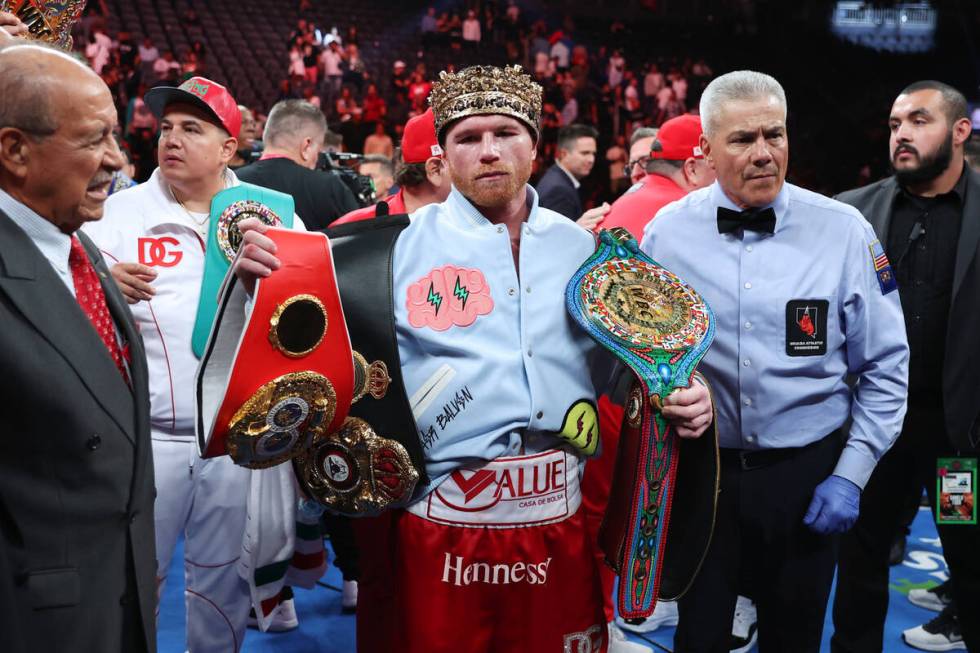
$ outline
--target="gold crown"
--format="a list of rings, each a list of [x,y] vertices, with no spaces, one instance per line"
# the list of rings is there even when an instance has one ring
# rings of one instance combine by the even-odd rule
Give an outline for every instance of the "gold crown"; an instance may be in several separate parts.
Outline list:
[[[518,64],[502,68],[491,66],[471,66],[457,73],[441,72],[439,80],[434,83],[428,100],[434,112],[436,132],[441,139],[443,130],[453,121],[467,116],[493,114],[508,115],[521,121],[527,125],[536,140],[538,136],[542,101],[542,87],[531,79]]]
[[[15,14],[28,28],[27,38],[46,41],[66,50],[71,50],[72,46],[71,29],[83,11],[86,0],[0,0],[0,10]]]

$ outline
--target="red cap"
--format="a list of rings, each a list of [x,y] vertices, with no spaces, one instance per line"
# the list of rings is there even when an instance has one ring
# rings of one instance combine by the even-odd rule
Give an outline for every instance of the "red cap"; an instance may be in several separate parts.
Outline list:
[[[694,115],[686,114],[666,121],[662,124],[653,144],[656,149],[652,149],[650,155],[651,159],[661,159],[675,161],[683,161],[690,157],[703,158],[703,154],[699,145],[702,128],[700,118]]]
[[[237,139],[240,133],[242,118],[236,101],[225,87],[211,80],[201,77],[192,77],[178,87],[155,87],[145,93],[144,102],[157,117],[161,118],[168,105],[175,103],[183,103],[197,106],[215,118],[218,124],[224,128],[231,136]]]
[[[409,120],[405,125],[401,143],[402,157],[405,163],[423,163],[432,157],[439,157],[443,155],[443,151],[438,142],[435,129],[435,121],[433,112],[430,107],[426,112]]]

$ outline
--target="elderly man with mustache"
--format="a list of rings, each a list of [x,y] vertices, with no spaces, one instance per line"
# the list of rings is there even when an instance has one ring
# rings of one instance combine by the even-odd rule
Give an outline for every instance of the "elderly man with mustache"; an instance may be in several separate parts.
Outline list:
[[[156,651],[154,609],[153,474],[149,430],[147,369],[141,340],[132,317],[99,252],[78,228],[101,219],[113,175],[124,163],[113,134],[118,118],[109,89],[91,70],[63,52],[35,44],[19,43],[0,48],[0,324],[0,402],[4,407],[4,436],[0,440],[0,621],[5,651]],[[7,16],[0,16],[0,24],[15,26]]]

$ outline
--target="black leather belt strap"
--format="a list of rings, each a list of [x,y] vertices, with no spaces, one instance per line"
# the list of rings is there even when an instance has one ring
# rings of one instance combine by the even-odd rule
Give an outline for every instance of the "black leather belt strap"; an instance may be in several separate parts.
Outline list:
[[[395,440],[403,445],[420,476],[416,488],[424,488],[428,482],[424,462],[424,453],[406,392],[401,370],[395,327],[392,268],[394,247],[399,235],[409,223],[408,215],[396,215],[373,220],[362,220],[323,231],[330,239],[342,304],[353,349],[363,355],[367,361],[381,360],[386,364],[391,381],[385,396],[380,401],[368,396],[351,406],[350,415],[366,420],[378,435]]]
[[[778,448],[751,450],[724,448],[719,449],[721,460],[725,463],[736,463],[744,472],[765,467],[790,459],[811,448],[815,448],[821,444],[828,438],[841,438],[840,430],[833,432],[825,437],[801,447]]]

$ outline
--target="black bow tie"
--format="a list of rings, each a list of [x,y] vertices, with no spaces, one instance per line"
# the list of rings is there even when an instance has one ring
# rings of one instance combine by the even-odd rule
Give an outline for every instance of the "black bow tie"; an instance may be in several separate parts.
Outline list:
[[[739,228],[765,233],[773,233],[776,222],[776,216],[773,208],[757,209],[747,209],[741,212],[718,206],[717,213],[717,222],[719,234],[733,233]]]

